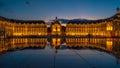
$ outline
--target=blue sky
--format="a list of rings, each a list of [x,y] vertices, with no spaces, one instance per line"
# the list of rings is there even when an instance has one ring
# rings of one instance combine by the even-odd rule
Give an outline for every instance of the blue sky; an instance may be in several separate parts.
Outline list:
[[[113,15],[116,13],[116,8],[119,7],[120,7],[120,0],[0,0],[0,16],[4,16],[4,17],[16,19],[29,20],[49,20],[53,19],[57,16],[59,18],[72,19],[76,18],[79,19],[77,18],[92,19],[100,19],[112,16]]]

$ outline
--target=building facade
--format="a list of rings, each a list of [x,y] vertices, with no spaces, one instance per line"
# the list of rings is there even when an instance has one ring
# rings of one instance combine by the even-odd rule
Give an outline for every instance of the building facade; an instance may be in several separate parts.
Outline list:
[[[62,33],[62,27],[60,23],[57,18],[56,16],[56,19],[52,22],[50,26],[51,34],[52,35],[61,35]]]
[[[95,20],[87,22],[73,21],[69,21],[67,25],[66,26],[66,35],[71,35],[75,36],[73,35],[84,36],[103,36],[107,37],[116,36],[120,36],[120,11],[118,7],[117,9],[117,13],[113,16],[109,18],[99,20]]]
[[[59,21],[58,20],[56,16],[56,18],[51,24],[49,30],[51,31],[48,31],[48,24],[41,20],[36,20],[32,21],[34,20],[29,21],[19,20],[9,19],[2,17],[0,17],[0,35],[3,35],[7,37],[8,36],[14,36],[12,37],[17,36],[45,36],[49,34],[49,35],[53,35],[60,36],[58,35],[74,36],[94,36],[111,37],[120,36],[120,9],[118,8],[117,7],[116,14],[113,16],[105,19],[95,20],[91,20],[86,22],[80,21],[72,21],[72,20],[67,23],[66,26],[67,27],[63,27]]]
[[[8,19],[1,17],[0,22],[0,27],[1,31],[4,31],[5,33],[5,35],[10,36],[42,36],[47,35],[47,24],[43,21],[42,20],[38,21],[30,21],[16,20]]]

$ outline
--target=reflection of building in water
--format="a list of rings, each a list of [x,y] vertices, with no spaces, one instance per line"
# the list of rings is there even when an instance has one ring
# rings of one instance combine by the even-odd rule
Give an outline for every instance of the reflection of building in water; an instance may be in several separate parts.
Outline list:
[[[113,48],[113,41],[112,40],[108,38],[106,41],[106,47],[108,50],[112,50]]]
[[[100,36],[109,37],[120,36],[120,12],[119,8],[117,8],[117,12],[114,16],[104,19],[97,20],[85,21],[87,22],[83,21],[72,21],[72,20],[67,23],[63,28],[62,23],[60,23],[57,19],[56,17],[56,19],[51,25],[47,25],[45,22],[40,20],[36,21],[29,21],[17,20],[9,19],[2,17],[0,17],[0,28],[3,27],[4,27],[4,28],[6,32],[5,32],[7,36],[30,36],[35,35],[35,36],[37,35],[38,36],[51,34],[52,35],[60,35],[75,36],[75,35],[82,36]],[[50,26],[49,28],[46,26]],[[0,30],[1,32],[1,28]]]
[[[60,47],[61,43],[61,38],[52,38],[51,41],[51,45],[55,48],[56,48]]]
[[[69,48],[77,48],[81,47],[79,48],[86,47],[94,49],[97,49],[101,51],[101,50],[106,52],[111,53],[115,55],[117,59],[117,63],[118,63],[118,59],[120,59],[120,39],[118,38],[65,38],[66,44],[65,46]],[[5,45],[0,45],[0,53],[3,51],[18,49],[29,48],[29,47],[34,48],[45,48],[43,47],[47,46],[47,38],[15,38],[7,40],[6,39],[6,43],[2,43]],[[63,40],[60,38],[51,38],[50,42],[52,47],[55,48],[55,53],[57,53],[56,47],[57,48],[59,48],[61,45]]]
[[[8,49],[4,47],[6,47],[4,40],[0,40],[0,55],[1,53],[2,52],[7,50]]]
[[[15,47],[13,46],[18,47],[36,47],[40,48],[38,47],[44,48],[47,44],[47,38],[14,38],[10,40],[10,43],[13,48]]]
[[[120,50],[120,39],[118,38],[66,38],[66,46],[71,47],[95,47],[100,48],[111,51],[115,51]]]
[[[106,44],[104,43],[106,42],[105,39],[100,38],[96,39],[98,38],[94,39],[96,38],[66,38],[66,46],[71,47],[76,47],[87,46],[91,46],[92,47],[97,46],[95,47],[100,46],[105,47]],[[96,44],[97,44],[97,45],[96,46]]]
[[[66,38],[66,46],[69,48],[77,48],[82,47],[95,48],[96,49],[97,47],[98,50],[102,50],[106,52],[107,51],[109,53],[111,53],[115,55],[117,59],[117,63],[118,63],[118,59],[120,59],[120,39],[118,38]]]
[[[0,52],[4,51],[17,49],[30,48],[45,48],[46,45],[47,47],[47,38],[13,38],[5,42],[5,44],[0,46]]]

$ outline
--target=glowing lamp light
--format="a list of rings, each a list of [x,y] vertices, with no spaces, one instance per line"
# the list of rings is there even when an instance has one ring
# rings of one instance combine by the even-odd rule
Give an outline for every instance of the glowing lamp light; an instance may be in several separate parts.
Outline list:
[[[111,41],[106,41],[106,46],[108,50],[112,50],[112,48],[113,42]]]
[[[112,45],[113,44],[112,41],[107,41],[106,44],[108,45]]]
[[[41,35],[41,33],[38,33],[38,35]]]
[[[57,31],[60,31],[60,29],[57,29]]]
[[[71,33],[71,35],[75,35],[75,33]]]
[[[58,42],[60,42],[60,39],[57,39]]]
[[[13,33],[13,35],[18,36],[22,36],[22,33]]]
[[[110,21],[107,25],[106,30],[108,31],[112,31],[113,29],[112,23]]]
[[[53,31],[56,31],[56,29],[53,29]]]
[[[112,31],[113,29],[113,27],[112,26],[108,26],[107,29],[107,31]]]

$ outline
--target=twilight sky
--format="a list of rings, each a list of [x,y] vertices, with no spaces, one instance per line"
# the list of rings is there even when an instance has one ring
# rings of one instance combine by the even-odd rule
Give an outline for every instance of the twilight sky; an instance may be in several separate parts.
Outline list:
[[[59,19],[60,18],[71,19],[77,18],[78,20],[78,18],[87,19],[100,19],[112,16],[113,15],[116,13],[116,8],[119,7],[120,7],[120,0],[0,0],[0,16],[6,17],[9,18],[17,19],[28,20],[49,20],[54,19],[57,15]]]

